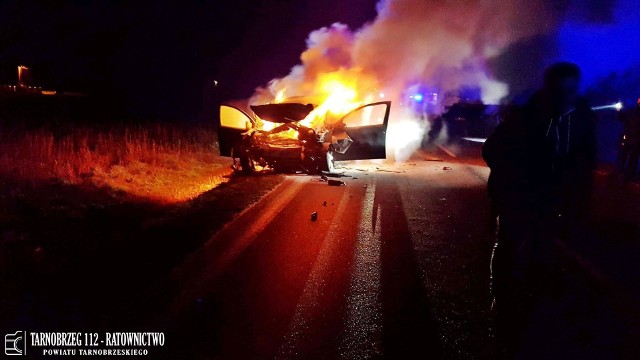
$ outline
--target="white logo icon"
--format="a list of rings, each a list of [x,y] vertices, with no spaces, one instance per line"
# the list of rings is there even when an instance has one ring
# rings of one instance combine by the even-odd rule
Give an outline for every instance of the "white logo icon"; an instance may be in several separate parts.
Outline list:
[[[25,355],[26,351],[26,332],[22,331],[17,331],[13,334],[5,334],[5,355]]]

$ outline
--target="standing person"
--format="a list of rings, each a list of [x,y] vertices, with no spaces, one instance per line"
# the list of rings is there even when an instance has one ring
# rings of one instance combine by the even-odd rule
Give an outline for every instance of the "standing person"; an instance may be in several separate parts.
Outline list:
[[[629,111],[620,112],[621,119],[623,123],[623,133],[621,137],[620,147],[618,157],[618,173],[622,175],[627,180],[631,180],[637,175],[638,163],[640,155],[640,97],[635,107]]]
[[[587,103],[579,95],[581,74],[577,65],[570,63],[556,63],[545,70],[543,87],[534,94],[526,105],[514,110],[487,140],[483,149],[483,156],[491,170],[488,185],[489,193],[498,222],[498,237],[492,260],[492,289],[494,293],[498,332],[511,358],[516,357],[521,349],[522,334],[530,322],[532,309],[542,298],[556,294],[561,286],[561,274],[555,254],[555,239],[566,235],[571,227],[587,215],[591,184],[596,152],[594,126],[594,114]]]

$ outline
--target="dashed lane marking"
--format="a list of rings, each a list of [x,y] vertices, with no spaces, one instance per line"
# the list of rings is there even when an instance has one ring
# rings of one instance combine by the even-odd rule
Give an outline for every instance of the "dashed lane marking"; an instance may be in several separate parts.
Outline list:
[[[292,359],[299,356],[299,351],[304,341],[309,338],[312,325],[318,317],[322,316],[322,309],[318,299],[324,292],[327,284],[324,279],[329,270],[332,266],[334,261],[340,237],[339,226],[353,192],[353,188],[348,186],[341,199],[339,205],[317,257],[296,307],[288,332],[285,336],[282,344],[275,359]]]
[[[375,182],[367,188],[360,220],[358,240],[356,246],[354,264],[351,273],[351,283],[348,297],[345,327],[340,348],[340,356],[345,359],[369,359],[378,357],[382,355],[382,315],[381,292],[381,264],[380,211],[375,211],[376,215],[374,219]]]

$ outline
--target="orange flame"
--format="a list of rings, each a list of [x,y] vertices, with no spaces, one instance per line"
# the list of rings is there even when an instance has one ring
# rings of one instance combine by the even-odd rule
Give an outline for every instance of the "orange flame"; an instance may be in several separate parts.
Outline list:
[[[287,98],[285,97],[286,87],[277,92],[277,93],[274,100],[275,103],[280,103],[282,102]]]
[[[328,124],[335,122],[352,110],[358,107],[363,102],[358,99],[358,94],[357,85],[355,80],[346,79],[337,72],[335,73],[321,74],[318,79],[317,86],[318,92],[324,99],[300,124],[312,128],[321,128]]]
[[[343,69],[336,71],[316,74],[297,86],[284,81],[272,83],[268,91],[270,95],[270,100],[264,99],[268,103],[276,103],[297,102],[314,105],[314,109],[298,124],[322,132],[332,127],[330,126],[339,121],[346,115],[366,102],[374,99],[370,94],[378,94],[377,85],[372,76],[364,73],[358,69]],[[278,124],[258,119],[257,129],[267,131],[274,129]],[[290,130],[273,135],[279,138],[289,138],[294,139],[299,136],[296,131]]]

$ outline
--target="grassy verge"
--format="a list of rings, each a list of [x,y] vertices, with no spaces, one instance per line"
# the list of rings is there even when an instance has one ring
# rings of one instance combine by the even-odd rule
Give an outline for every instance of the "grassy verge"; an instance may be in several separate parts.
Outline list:
[[[158,128],[146,129],[102,131],[79,129],[61,134],[51,131],[5,131],[1,133],[0,150],[0,283],[4,296],[0,297],[0,324],[36,329],[83,329],[97,331],[136,323],[135,319],[150,311],[161,299],[145,297],[150,288],[163,290],[162,281],[171,270],[239,212],[259,199],[282,180],[281,176],[232,177],[229,172],[229,160],[215,154],[212,132]]]
[[[188,200],[226,181],[226,177],[230,172],[230,160],[219,156],[214,142],[215,134],[211,129],[184,129],[162,125],[117,127],[102,129],[84,127],[61,130],[48,130],[0,129],[0,176],[13,178],[35,186],[56,181],[65,184],[98,186],[161,202],[176,202]]]

